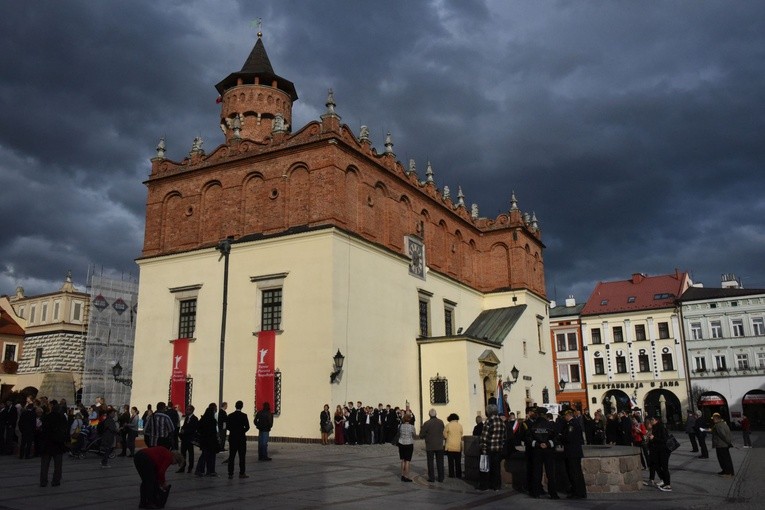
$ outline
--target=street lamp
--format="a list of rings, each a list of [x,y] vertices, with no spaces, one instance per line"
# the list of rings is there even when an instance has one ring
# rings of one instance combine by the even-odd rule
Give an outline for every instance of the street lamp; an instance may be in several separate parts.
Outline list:
[[[345,357],[341,353],[339,349],[333,358],[334,370],[330,376],[330,380],[331,384],[335,382],[339,375],[342,371],[343,366]]]
[[[118,360],[117,362],[112,368],[112,374],[114,378],[114,381],[118,382],[131,388],[133,383],[132,379],[127,378],[122,378],[120,377],[122,373],[123,369]]]
[[[503,388],[504,389],[509,391],[514,383],[517,382],[519,375],[519,370],[514,365],[511,371],[512,381],[509,375],[506,379],[502,384]]]

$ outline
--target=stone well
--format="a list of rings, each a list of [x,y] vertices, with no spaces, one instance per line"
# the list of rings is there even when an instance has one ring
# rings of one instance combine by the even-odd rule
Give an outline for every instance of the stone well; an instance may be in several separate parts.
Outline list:
[[[629,446],[611,446],[592,445],[584,447],[584,458],[582,464],[585,481],[588,492],[597,493],[630,492],[639,491],[642,486],[642,479],[640,455],[640,449]]]

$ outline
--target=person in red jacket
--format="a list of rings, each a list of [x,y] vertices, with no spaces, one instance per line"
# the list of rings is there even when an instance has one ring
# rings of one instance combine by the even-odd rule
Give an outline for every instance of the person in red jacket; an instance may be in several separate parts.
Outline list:
[[[134,463],[141,479],[139,508],[155,509],[164,507],[170,487],[166,483],[165,474],[170,465],[177,464],[183,469],[185,462],[184,457],[177,452],[168,450],[165,446],[147,447],[137,452],[134,457]]]

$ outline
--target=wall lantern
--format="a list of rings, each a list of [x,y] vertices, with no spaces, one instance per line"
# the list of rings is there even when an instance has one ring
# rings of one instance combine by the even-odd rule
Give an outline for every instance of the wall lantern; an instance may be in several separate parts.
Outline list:
[[[330,376],[330,382],[333,383],[336,381],[339,375],[342,371],[343,366],[345,357],[341,353],[339,349],[338,350],[334,357],[333,356],[334,370]]]
[[[514,383],[517,382],[519,375],[519,370],[514,365],[511,371],[512,381],[509,375],[502,385],[504,389],[509,391]]]
[[[126,379],[120,377],[122,373],[123,369],[118,360],[112,368],[112,374],[114,378],[114,381],[118,382],[131,388],[133,383],[132,379]]]
[[[559,392],[563,392],[567,383],[566,382],[562,377],[558,383],[560,389]]]

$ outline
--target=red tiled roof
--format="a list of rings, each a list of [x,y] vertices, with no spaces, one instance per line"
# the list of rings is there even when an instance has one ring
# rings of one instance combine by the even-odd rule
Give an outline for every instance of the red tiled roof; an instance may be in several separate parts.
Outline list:
[[[25,333],[23,328],[12,318],[10,314],[5,311],[4,309],[0,308],[0,334],[7,335],[24,336]]]
[[[678,272],[674,274],[658,276],[646,276],[642,274],[635,274],[631,279],[611,282],[600,282],[596,287],[583,308],[582,315],[595,315],[673,307],[677,298],[689,287],[690,283],[687,273]]]

